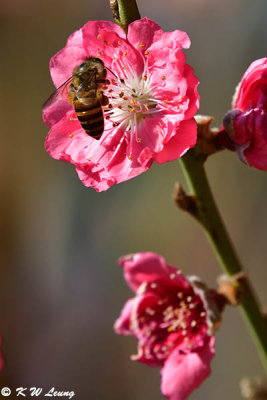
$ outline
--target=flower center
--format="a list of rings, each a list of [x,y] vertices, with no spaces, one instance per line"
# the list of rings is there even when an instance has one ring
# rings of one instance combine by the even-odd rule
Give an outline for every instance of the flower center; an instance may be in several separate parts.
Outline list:
[[[142,75],[138,76],[128,61],[127,57],[123,57],[124,65],[120,59],[114,59],[111,67],[120,73],[117,79],[113,78],[108,86],[103,88],[105,96],[108,96],[109,102],[107,106],[103,107],[105,114],[105,118],[111,121],[113,129],[114,128],[122,125],[125,132],[129,132],[129,138],[130,144],[128,158],[131,160],[133,145],[133,141],[140,143],[144,140],[138,136],[138,128],[141,122],[147,117],[153,114],[161,112],[167,103],[156,98],[154,93],[155,89],[158,85],[152,84],[150,75],[148,72],[147,63],[145,63],[145,67]]]
[[[206,334],[207,328],[207,315],[202,302],[198,295],[190,291],[178,291],[169,289],[168,294],[166,292],[166,297],[161,297],[157,302],[150,304],[142,310],[142,313],[133,321],[137,324],[132,328],[138,332],[139,342],[139,354],[144,354],[146,359],[153,359],[162,362],[169,354],[175,346],[180,345],[185,350],[190,350],[198,345],[199,338]],[[157,284],[154,282],[149,284],[150,286],[149,290],[157,293]]]
[[[111,119],[116,125],[123,123],[130,129],[132,128],[132,123],[137,124],[150,114],[161,110],[155,110],[158,101],[154,97],[147,76],[143,76],[139,78],[136,76],[128,76],[128,79],[118,80],[113,79],[108,88],[109,105],[107,106],[106,113],[106,117]]]

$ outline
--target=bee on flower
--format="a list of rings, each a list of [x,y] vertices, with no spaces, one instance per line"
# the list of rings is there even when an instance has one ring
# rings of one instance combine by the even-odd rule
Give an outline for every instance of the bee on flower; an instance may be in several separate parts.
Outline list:
[[[107,21],[91,21],[70,36],[65,47],[50,60],[50,73],[59,95],[51,97],[44,107],[43,112],[44,121],[50,128],[45,145],[47,151],[53,158],[74,164],[79,177],[85,186],[92,187],[99,191],[107,190],[112,185],[135,177],[150,168],[153,162],[162,163],[177,159],[196,143],[197,129],[194,116],[199,107],[198,80],[194,75],[192,68],[186,64],[185,56],[182,50],[190,47],[190,40],[187,34],[181,31],[165,32],[152,20],[145,18],[130,23],[127,35],[117,24]],[[84,68],[88,64],[88,60],[97,60],[97,67]]]

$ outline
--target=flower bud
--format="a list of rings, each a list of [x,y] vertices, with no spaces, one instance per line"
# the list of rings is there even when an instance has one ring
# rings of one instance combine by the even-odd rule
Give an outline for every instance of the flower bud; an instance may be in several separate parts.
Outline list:
[[[240,159],[247,164],[261,170],[267,170],[267,58],[263,58],[253,62],[244,74],[240,83],[237,87],[233,99],[232,110],[225,115],[223,123],[226,131],[235,145],[238,154]]]

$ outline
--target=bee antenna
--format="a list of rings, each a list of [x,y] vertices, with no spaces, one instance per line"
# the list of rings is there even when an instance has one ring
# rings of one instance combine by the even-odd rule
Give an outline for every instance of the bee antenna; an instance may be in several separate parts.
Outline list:
[[[106,69],[109,70],[118,80],[118,77],[112,70],[105,66]]]

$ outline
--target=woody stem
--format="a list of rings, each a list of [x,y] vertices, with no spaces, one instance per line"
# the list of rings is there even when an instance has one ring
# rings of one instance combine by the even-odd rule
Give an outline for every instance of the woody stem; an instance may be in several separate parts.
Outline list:
[[[243,268],[237,256],[228,233],[225,227],[217,207],[208,182],[204,167],[204,162],[197,154],[196,150],[193,148],[186,153],[180,160],[180,162],[190,190],[195,199],[197,209],[198,219],[204,229],[223,271],[228,275],[231,276],[244,272]],[[254,340],[264,367],[267,372],[267,324],[255,294],[247,277],[240,282],[242,295],[240,304],[240,308]]]

